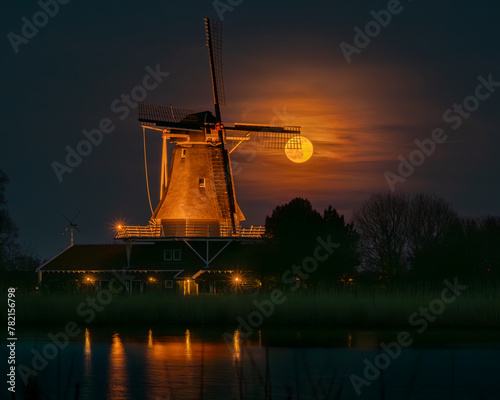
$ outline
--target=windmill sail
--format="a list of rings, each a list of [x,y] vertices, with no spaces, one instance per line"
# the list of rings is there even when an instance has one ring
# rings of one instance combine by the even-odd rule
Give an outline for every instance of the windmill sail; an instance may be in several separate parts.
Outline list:
[[[222,22],[205,19],[205,23],[207,42],[212,79],[214,100],[215,114],[217,124],[222,122],[220,110],[220,105],[225,106],[225,99],[222,70]],[[219,129],[219,138],[220,142],[219,146],[222,154],[222,159],[225,176],[226,188],[229,199],[230,218],[232,228],[235,229],[237,220],[236,211],[236,203],[230,161],[228,152],[224,147],[224,132]]]
[[[159,106],[143,103],[138,103],[138,120],[143,123],[156,125],[156,126],[173,128],[188,129],[199,129],[199,123],[195,111],[188,110],[176,109],[171,107]]]
[[[299,126],[279,126],[252,124],[235,124],[235,127],[225,127],[226,131],[230,131],[226,138],[232,142],[233,147],[238,146],[245,148],[268,149],[283,149],[286,147],[290,149],[301,149],[301,140],[290,140],[293,138],[300,137],[301,129]]]
[[[214,101],[217,122],[221,122],[220,106],[225,106],[225,97],[223,81],[222,66],[222,26],[221,22],[208,19],[205,19],[205,24],[207,40],[207,44],[209,52],[209,56],[212,78]]]

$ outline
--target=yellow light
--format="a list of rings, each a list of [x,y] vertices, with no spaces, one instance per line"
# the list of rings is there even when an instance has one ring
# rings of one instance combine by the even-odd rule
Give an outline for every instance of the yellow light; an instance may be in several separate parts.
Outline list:
[[[239,281],[239,278],[235,278],[236,281]]]
[[[90,278],[86,278],[87,281],[90,281]]]
[[[190,281],[191,280],[187,280],[188,284]]]
[[[117,218],[113,218],[110,222],[109,225],[109,229],[115,233],[121,234],[124,229],[125,231],[128,224],[127,225],[127,220],[121,217]]]
[[[156,280],[152,277],[150,277],[149,280],[150,281],[152,282]]]

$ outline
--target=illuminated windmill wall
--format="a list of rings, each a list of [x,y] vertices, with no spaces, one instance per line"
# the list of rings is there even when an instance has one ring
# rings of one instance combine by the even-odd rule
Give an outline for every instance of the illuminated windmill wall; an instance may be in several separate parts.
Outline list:
[[[213,132],[209,125],[205,128],[204,124],[215,124],[215,118],[211,113],[207,112],[196,114],[181,110],[176,110],[155,106],[140,104],[139,113],[141,121],[148,124],[152,117],[162,115],[170,116],[171,121],[174,114],[183,119],[177,123],[186,129],[172,129],[172,121],[168,122],[170,129],[162,129],[164,139],[176,144],[173,150],[169,169],[162,180],[160,201],[150,220],[153,224],[178,227],[177,234],[181,235],[185,234],[182,227],[196,227],[198,234],[213,233],[221,228],[230,230],[233,225],[237,226],[245,219],[236,201],[230,164],[225,162],[223,149],[217,131]],[[162,158],[162,165],[167,164],[165,151]],[[154,127],[158,128],[159,123],[157,118]],[[209,231],[203,233],[203,227]],[[198,120],[203,121],[201,126]],[[144,125],[150,128],[154,126]]]

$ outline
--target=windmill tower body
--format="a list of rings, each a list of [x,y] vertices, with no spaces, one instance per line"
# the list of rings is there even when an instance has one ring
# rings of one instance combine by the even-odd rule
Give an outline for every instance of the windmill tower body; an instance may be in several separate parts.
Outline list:
[[[189,135],[192,140],[199,143],[193,144],[187,141],[178,142],[173,150],[166,188],[163,191],[160,202],[152,217],[152,223],[168,227],[176,227],[180,235],[188,227],[196,227],[201,234],[204,226],[214,232],[219,228],[223,230],[230,228],[234,219],[236,226],[245,219],[242,212],[237,205],[234,193],[230,193],[227,186],[232,185],[232,173],[226,169],[223,156],[224,149],[220,146],[206,143],[205,133]],[[231,200],[236,205],[234,214],[231,209]]]

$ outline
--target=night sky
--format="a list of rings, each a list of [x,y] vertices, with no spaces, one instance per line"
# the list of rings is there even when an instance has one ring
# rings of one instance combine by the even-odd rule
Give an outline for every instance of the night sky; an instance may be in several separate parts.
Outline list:
[[[500,215],[499,107],[500,83],[499,4],[489,1],[389,1],[266,1],[262,0],[182,1],[66,1],[45,20],[37,1],[7,2],[1,10],[2,44],[0,48],[2,71],[0,167],[11,179],[7,191],[10,214],[20,230],[20,240],[35,249],[44,258],[50,258],[69,245],[69,236],[60,236],[67,224],[61,213],[71,217],[81,209],[76,243],[113,243],[112,220],[124,219],[128,224],[146,225],[151,215],[146,190],[141,127],[135,109],[125,107],[120,98],[142,84],[149,70],[161,70],[161,83],[149,79],[145,102],[201,111],[214,109],[203,18],[220,19],[213,5],[233,4],[223,14],[223,62],[227,106],[222,112],[225,123],[239,122],[302,125],[302,133],[314,143],[315,155],[305,164],[293,164],[279,151],[234,152],[236,196],[249,224],[260,225],[275,206],[299,196],[308,198],[320,212],[330,203],[348,217],[372,192],[390,190],[384,172],[398,174],[399,156],[407,160],[417,147],[415,140],[425,141],[442,128],[435,151],[421,160],[413,173],[395,184],[396,191],[426,191],[446,198],[463,216]],[[75,150],[85,137],[82,131],[98,128],[103,120],[113,127],[80,163],[58,181],[52,162],[66,164],[67,145]],[[154,208],[158,200],[161,137],[149,131],[147,138],[151,191]],[[395,11],[389,23],[369,23],[372,37],[346,59],[341,47],[353,49],[357,26],[362,32],[378,11],[389,8]],[[31,39],[22,38],[23,24],[35,18],[41,26]],[[476,91],[480,78],[494,82]]]

